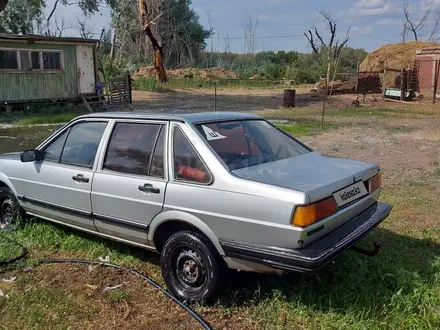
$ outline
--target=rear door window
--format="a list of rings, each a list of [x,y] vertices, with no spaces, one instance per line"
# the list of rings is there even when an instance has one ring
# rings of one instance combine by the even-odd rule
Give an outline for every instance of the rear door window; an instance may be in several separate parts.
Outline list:
[[[154,167],[153,176],[163,177],[164,172],[163,151],[163,137],[161,132],[165,128],[160,124],[136,123],[117,123],[114,128],[113,132],[111,136],[104,161],[103,168],[114,171],[129,174],[146,176],[150,175],[151,160],[155,160]],[[158,146],[158,151],[153,158],[153,153],[156,146]],[[162,159],[159,157],[162,149]]]

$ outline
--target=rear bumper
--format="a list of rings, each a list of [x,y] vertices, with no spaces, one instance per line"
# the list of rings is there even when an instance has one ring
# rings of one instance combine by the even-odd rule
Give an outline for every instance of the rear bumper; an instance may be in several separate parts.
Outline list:
[[[388,217],[392,209],[391,205],[384,203],[377,203],[347,223],[315,242],[302,249],[287,249],[274,247],[255,245],[238,242],[231,242],[221,241],[220,243],[227,257],[245,260],[268,266],[274,268],[303,273],[310,273],[315,272],[331,261],[366,235]]]

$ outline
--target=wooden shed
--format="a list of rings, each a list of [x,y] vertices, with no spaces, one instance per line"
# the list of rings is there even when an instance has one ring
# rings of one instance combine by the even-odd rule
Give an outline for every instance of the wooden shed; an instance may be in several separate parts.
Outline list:
[[[96,58],[96,48],[98,40],[75,38],[62,38],[33,35],[16,35],[0,34],[0,103],[21,103],[29,101],[58,100],[74,100],[97,95],[96,88],[96,83],[98,79],[98,74]]]

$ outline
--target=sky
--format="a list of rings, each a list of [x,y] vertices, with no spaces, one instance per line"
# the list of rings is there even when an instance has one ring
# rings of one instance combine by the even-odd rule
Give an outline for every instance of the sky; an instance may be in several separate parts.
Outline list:
[[[250,15],[253,22],[258,21],[258,25],[255,32],[256,38],[255,51],[279,50],[309,52],[310,48],[303,33],[314,26],[328,35],[327,25],[322,17],[317,13],[316,8],[328,11],[337,23],[338,36],[343,40],[349,28],[349,46],[356,48],[363,48],[370,52],[384,44],[400,42],[403,25],[403,0],[250,0],[192,0],[192,7],[199,14],[200,22],[205,28],[213,27],[215,34],[208,42],[208,49],[225,50],[225,36],[229,35],[229,43],[231,52],[244,52],[244,26]],[[72,6],[66,8],[61,6],[57,11],[56,15],[59,22],[63,20],[66,26],[73,26],[65,31],[65,36],[78,36],[77,19],[82,16],[79,8]],[[410,0],[410,15],[416,20],[421,17],[428,7],[433,11],[440,10],[440,0]],[[104,27],[108,27],[110,22],[110,10],[104,7],[101,12],[90,19],[88,24],[96,33],[95,37],[99,37],[100,30]],[[56,0],[47,0],[48,8]],[[428,27],[421,34],[428,35]]]

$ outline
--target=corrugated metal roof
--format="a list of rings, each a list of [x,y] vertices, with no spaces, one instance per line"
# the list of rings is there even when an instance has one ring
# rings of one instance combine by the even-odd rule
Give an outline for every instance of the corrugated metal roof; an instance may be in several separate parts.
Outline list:
[[[0,34],[0,40],[13,41],[41,42],[45,42],[52,43],[50,42],[65,43],[86,43],[95,44],[100,41],[96,39],[86,39],[74,37],[51,37],[39,35],[22,35],[4,34]]]

